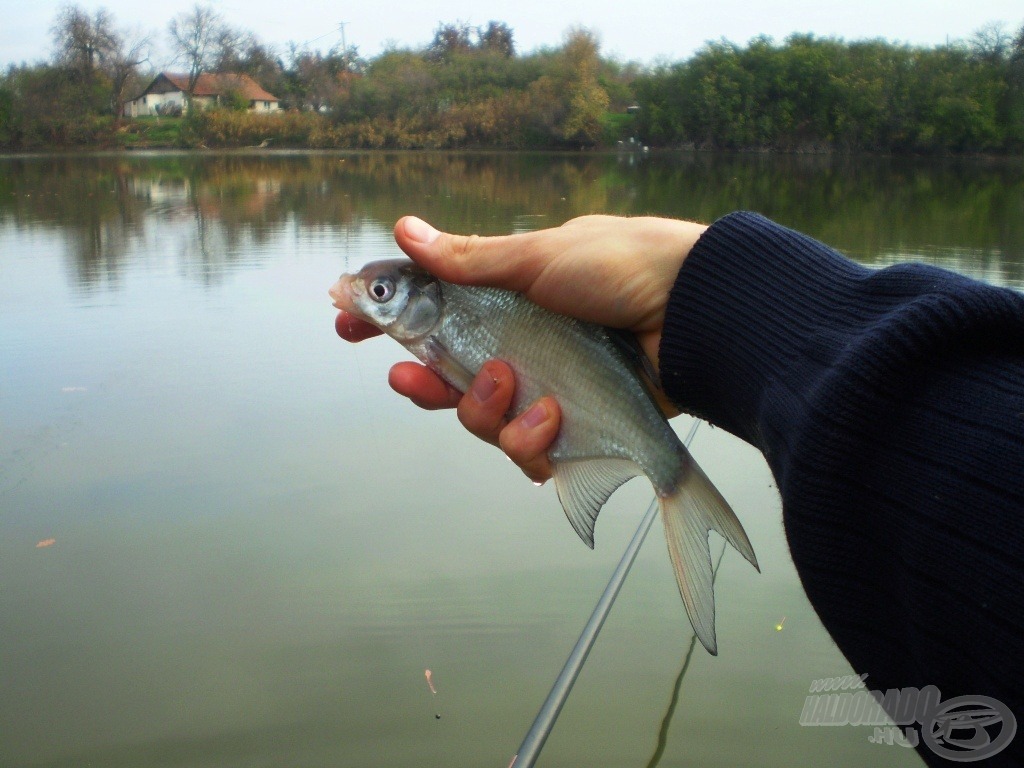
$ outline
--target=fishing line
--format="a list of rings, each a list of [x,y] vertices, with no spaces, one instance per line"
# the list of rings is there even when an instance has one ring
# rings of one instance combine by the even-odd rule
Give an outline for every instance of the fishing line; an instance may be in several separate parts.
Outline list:
[[[438,691],[433,681],[432,671],[429,669],[425,669],[425,678],[430,691],[432,695],[432,699],[436,700]],[[439,711],[435,711],[435,719],[441,720],[441,715]]]
[[[633,563],[658,513],[659,505],[656,497],[649,507],[627,547],[574,647],[520,747],[508,768],[530,768],[534,765],[587,658]],[[686,447],[690,445],[700,425],[701,420],[695,420],[683,442]]]
[[[645,768],[657,768],[663,757],[667,744],[669,726],[679,701],[682,683],[689,669],[697,641],[697,635],[693,634],[681,669],[676,679],[668,708],[663,718],[659,732],[656,746],[651,758]],[[716,580],[718,571],[725,554],[727,542],[723,541],[712,576],[712,586]]]

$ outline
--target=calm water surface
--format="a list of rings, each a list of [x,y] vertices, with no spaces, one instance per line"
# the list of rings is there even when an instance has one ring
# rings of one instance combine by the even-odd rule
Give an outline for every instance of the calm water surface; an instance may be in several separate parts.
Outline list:
[[[552,226],[583,213],[662,214],[709,220],[736,208],[755,209],[824,240],[871,265],[918,258],[1016,287],[1024,284],[1024,184],[1019,165],[661,156],[638,163],[616,156],[384,154],[31,157],[0,162],[0,766],[507,766],[646,506],[650,489],[638,481],[618,492],[600,520],[596,552],[583,547],[564,519],[552,488],[535,489],[500,454],[465,435],[450,413],[422,413],[386,388],[386,369],[405,352],[384,339],[351,347],[336,339],[327,288],[341,271],[397,253],[389,231],[400,214],[416,213],[449,230],[500,233]],[[753,766],[834,765],[917,765],[911,750],[869,743],[867,727],[809,728],[797,724],[811,681],[850,672],[806,601],[787,553],[773,481],[759,453],[727,434],[704,426],[692,450],[742,518],[763,566],[760,577],[730,549],[717,581],[719,658],[697,651],[681,677],[691,637],[658,528],[652,533],[541,759],[545,766]]]

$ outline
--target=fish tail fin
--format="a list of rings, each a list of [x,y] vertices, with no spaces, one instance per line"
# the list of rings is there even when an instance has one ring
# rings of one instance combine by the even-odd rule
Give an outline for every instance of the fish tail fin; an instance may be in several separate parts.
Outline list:
[[[710,530],[716,530],[759,571],[757,560],[745,531],[728,504],[697,464],[690,458],[682,481],[672,495],[658,497],[670,557],[686,611],[697,637],[712,655],[717,655],[713,577],[708,536]]]

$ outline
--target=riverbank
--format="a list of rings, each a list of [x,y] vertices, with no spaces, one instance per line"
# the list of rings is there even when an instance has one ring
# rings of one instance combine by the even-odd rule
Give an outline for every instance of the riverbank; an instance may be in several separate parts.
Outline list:
[[[278,148],[299,149],[412,149],[555,150],[610,149],[626,145],[635,133],[635,121],[632,115],[609,113],[602,115],[600,140],[586,144],[553,140],[549,137],[524,131],[497,141],[477,136],[470,119],[452,120],[440,125],[426,121],[377,118],[342,122],[320,113],[293,111],[262,114],[217,109],[206,111],[191,118],[160,116],[124,118],[115,122],[112,117],[97,118],[72,125],[66,124],[51,132],[49,141],[36,141],[27,146],[0,146],[5,151],[43,151]]]
[[[743,147],[726,150],[711,145],[688,142],[652,149],[633,139],[637,127],[632,116],[608,112],[602,119],[602,141],[587,146],[539,141],[498,143],[469,140],[464,131],[423,130],[424,126],[380,120],[340,123],[323,114],[292,111],[270,115],[213,110],[191,120],[181,117],[158,116],[121,119],[97,118],[72,130],[58,133],[63,140],[23,147],[0,147],[0,153],[15,155],[43,153],[198,150],[350,150],[587,151],[611,151],[640,154],[653,151],[780,155],[926,157],[982,158],[995,161],[1021,159],[1020,152],[999,152],[964,149],[960,151],[938,150],[932,152],[841,148],[822,141]]]

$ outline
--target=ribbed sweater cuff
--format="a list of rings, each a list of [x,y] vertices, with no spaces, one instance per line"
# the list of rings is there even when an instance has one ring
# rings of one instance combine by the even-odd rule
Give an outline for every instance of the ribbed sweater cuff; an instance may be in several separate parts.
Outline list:
[[[759,434],[763,393],[797,355],[806,338],[828,324],[833,292],[862,277],[866,270],[845,259],[821,258],[821,245],[794,231],[785,229],[755,214],[741,212],[728,215],[714,223],[698,241],[684,263],[670,295],[659,360],[665,392],[678,406],[727,430],[763,449]]]
[[[874,270],[863,267],[816,241],[752,213],[740,212],[721,218],[705,232],[686,259],[670,295],[659,359],[663,388],[676,405],[726,429],[763,450],[793,438],[801,420],[820,417],[857,433],[865,427],[856,423],[874,403],[889,407],[914,380],[915,365],[969,343],[975,348],[1010,332],[1017,339],[1022,297],[919,263]],[[827,405],[827,414],[814,413]]]

